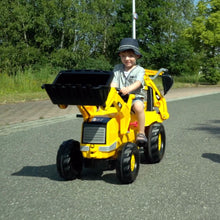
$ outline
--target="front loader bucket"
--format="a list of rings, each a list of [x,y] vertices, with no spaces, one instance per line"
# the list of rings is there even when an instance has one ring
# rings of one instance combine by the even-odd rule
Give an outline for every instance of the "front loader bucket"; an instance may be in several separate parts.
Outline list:
[[[65,70],[67,71],[62,71],[58,74],[56,78],[52,84],[44,84],[41,88],[45,88],[53,104],[76,105],[89,105],[104,106],[110,89],[110,84],[112,80],[113,76],[113,72],[107,71],[85,70]]]

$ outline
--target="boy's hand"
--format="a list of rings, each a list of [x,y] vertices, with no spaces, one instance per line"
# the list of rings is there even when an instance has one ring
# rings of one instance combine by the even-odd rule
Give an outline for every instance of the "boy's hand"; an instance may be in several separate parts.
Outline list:
[[[126,95],[130,92],[129,91],[127,87],[123,87],[122,89],[121,87],[120,93],[124,94],[122,95]]]
[[[140,81],[136,81],[136,82],[126,87],[121,88],[120,92],[124,95],[126,95],[132,92],[133,91],[134,91],[142,86],[141,82]]]

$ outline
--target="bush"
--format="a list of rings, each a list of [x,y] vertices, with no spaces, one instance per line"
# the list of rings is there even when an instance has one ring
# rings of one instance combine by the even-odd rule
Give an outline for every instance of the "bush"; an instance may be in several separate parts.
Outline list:
[[[65,49],[61,49],[54,51],[51,55],[51,64],[54,66],[59,67],[66,69],[74,69],[72,68],[76,65],[75,56],[74,58],[74,53],[72,51]]]
[[[35,64],[36,63],[40,63],[41,60],[43,56],[41,56],[39,49],[32,47],[27,47],[26,45],[22,44],[16,47],[11,46],[5,47],[0,47],[0,55],[1,53],[0,62],[0,73],[4,72],[10,75],[16,74],[19,71],[23,71],[27,68]]]
[[[108,62],[104,56],[101,56],[97,58],[92,58],[90,57],[86,60],[83,62],[82,62],[78,65],[79,69],[87,69],[104,70],[111,70],[113,69],[112,65]]]
[[[208,59],[205,63],[205,65],[203,67],[202,72],[203,70],[205,80],[206,80],[210,83],[214,85],[218,83],[219,80],[220,82],[220,69],[219,65],[220,61],[220,57],[217,57],[216,55],[216,57]]]
[[[202,76],[196,75],[185,75],[181,76],[175,77],[176,80],[174,80],[182,83],[189,83],[196,84],[200,81],[200,77]]]

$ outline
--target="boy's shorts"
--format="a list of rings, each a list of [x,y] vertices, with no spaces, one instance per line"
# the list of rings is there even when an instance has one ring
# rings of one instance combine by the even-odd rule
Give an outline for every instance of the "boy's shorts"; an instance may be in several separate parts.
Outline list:
[[[143,105],[144,108],[144,99],[139,97],[134,99],[133,98],[132,105],[133,108],[134,103],[138,101],[141,101]],[[131,113],[135,114],[135,113],[132,107],[131,109]]]
[[[133,99],[132,102],[132,107],[136,101],[141,101],[143,104],[144,106],[144,98],[137,97]]]

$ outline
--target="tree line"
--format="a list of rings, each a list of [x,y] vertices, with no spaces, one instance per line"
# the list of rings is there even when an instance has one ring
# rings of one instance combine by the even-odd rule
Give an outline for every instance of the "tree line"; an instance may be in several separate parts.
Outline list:
[[[73,69],[97,69],[110,70],[119,60],[117,54],[117,50],[119,43],[122,38],[132,36],[132,0],[122,0],[11,0],[0,1],[0,73],[14,74],[18,71],[22,71],[28,68],[42,68],[47,65],[58,68]],[[136,10],[138,17],[136,24],[137,36],[143,57],[140,61],[141,65],[146,68],[158,69],[162,67],[168,68],[171,74],[179,76],[183,75],[202,74],[210,83],[217,83],[220,78],[219,68],[220,58],[220,4],[219,0],[202,0],[195,6],[193,0],[136,0]]]

